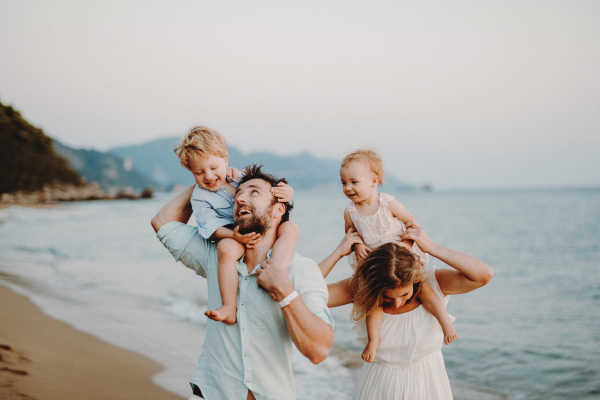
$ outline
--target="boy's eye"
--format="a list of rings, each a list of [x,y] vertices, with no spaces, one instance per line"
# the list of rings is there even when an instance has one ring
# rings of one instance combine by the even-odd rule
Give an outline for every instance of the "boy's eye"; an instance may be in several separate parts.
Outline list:
[[[211,170],[215,170],[218,168],[215,167],[211,167]]]

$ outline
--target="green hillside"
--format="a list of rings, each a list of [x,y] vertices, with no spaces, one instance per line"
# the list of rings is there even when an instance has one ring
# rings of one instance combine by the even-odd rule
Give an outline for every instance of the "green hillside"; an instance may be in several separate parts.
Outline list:
[[[33,191],[41,189],[46,184],[66,183],[80,186],[83,182],[79,174],[73,170],[66,159],[57,154],[53,145],[52,139],[44,134],[42,130],[31,125],[15,110],[10,106],[6,106],[0,103],[0,194],[21,191]]]

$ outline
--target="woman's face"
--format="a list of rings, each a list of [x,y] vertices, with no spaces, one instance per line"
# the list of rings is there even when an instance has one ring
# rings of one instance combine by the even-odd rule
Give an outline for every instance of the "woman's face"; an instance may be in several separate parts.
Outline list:
[[[409,284],[405,286],[399,286],[393,289],[388,289],[383,292],[383,301],[384,305],[388,305],[394,308],[399,308],[406,304],[406,301],[412,297],[413,293],[413,284]]]

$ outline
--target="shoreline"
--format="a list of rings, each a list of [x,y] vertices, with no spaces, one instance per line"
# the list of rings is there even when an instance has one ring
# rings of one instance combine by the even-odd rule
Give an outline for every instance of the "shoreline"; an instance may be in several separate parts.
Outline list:
[[[156,385],[153,381],[153,377],[164,369],[161,365],[135,352],[111,345],[94,336],[76,329],[45,314],[25,296],[18,293],[0,283],[0,318],[3,322],[0,326],[0,398],[5,399],[35,400],[40,399],[56,400],[101,399],[107,398],[118,399],[144,398],[150,400],[179,400],[183,398]]]

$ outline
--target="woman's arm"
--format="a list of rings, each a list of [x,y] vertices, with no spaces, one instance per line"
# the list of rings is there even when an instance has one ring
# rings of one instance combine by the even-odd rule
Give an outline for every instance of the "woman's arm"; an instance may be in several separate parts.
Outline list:
[[[409,221],[406,225],[407,231],[402,239],[414,240],[423,251],[444,262],[455,269],[455,271],[447,269],[437,270],[436,275],[440,288],[445,295],[452,295],[466,293],[479,288],[485,285],[492,279],[493,273],[492,269],[487,265],[481,261],[467,254],[440,246],[434,243],[417,223],[413,221]]]
[[[192,214],[192,208],[190,202],[195,185],[192,185],[191,187],[185,190],[173,198],[164,206],[160,210],[151,220],[151,225],[157,233],[163,225],[169,222],[177,221],[185,224],[188,222]]]
[[[352,252],[352,245],[359,243],[363,244],[359,234],[355,231],[353,227],[349,227],[347,231],[346,235],[334,251],[325,259],[320,263],[318,265],[325,279],[331,270],[340,259]]]

